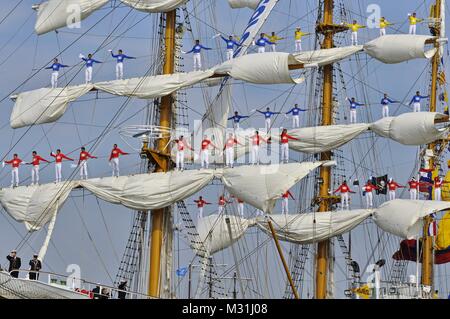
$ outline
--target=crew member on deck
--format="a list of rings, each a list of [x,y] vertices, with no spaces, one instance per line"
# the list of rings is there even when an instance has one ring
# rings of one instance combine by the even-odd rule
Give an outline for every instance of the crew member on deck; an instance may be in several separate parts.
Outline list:
[[[409,34],[415,35],[417,30],[417,24],[419,21],[419,23],[423,21],[423,19],[417,18],[415,11],[413,14],[408,14],[409,24]]]
[[[79,56],[85,63],[86,68],[85,73],[85,80],[86,84],[91,83],[92,81],[93,67],[94,63],[103,63],[92,58],[92,54],[88,54],[88,55],[87,59],[83,54],[80,54]]]
[[[277,42],[284,39],[285,38],[280,37],[274,32],[272,32],[270,36],[267,37],[270,42],[272,42],[271,48],[272,46],[272,52],[276,52],[277,50],[276,51]]]
[[[271,120],[272,116],[279,114],[282,114],[279,112],[272,112],[269,107],[267,107],[265,112],[259,110],[255,110],[258,112],[263,115],[264,115],[265,119],[265,126],[266,132],[269,132],[271,128]]]
[[[335,193],[340,192],[341,198],[341,209],[344,210],[344,208],[349,209],[349,193],[353,193],[354,194],[356,192],[351,191],[345,180],[344,181],[333,193]]]
[[[366,199],[366,205],[367,209],[372,208],[373,206],[373,191],[377,189],[378,187],[372,184],[371,180],[368,180],[366,184],[363,187]]]
[[[405,188],[405,186],[400,185],[391,178],[390,177],[388,184],[389,196],[389,200],[395,200],[396,198],[396,190],[399,188]]]
[[[230,168],[233,168],[234,164],[234,145],[238,145],[245,146],[239,142],[233,135],[232,133],[229,133],[229,136],[225,143],[224,149],[225,153],[226,166]]]
[[[9,262],[8,272],[10,273],[11,277],[16,278],[18,278],[20,272],[15,270],[20,270],[21,266],[21,258],[19,257],[17,257],[17,253],[16,250],[12,250],[10,254],[6,257]]]
[[[122,155],[129,155],[129,153],[124,152],[119,148],[118,148],[117,144],[114,144],[113,148],[110,155],[109,161],[111,164],[112,170],[112,174],[113,178],[114,176],[118,177],[120,176],[119,163],[119,156]]]
[[[357,103],[354,97],[351,98],[351,99],[347,97],[347,100],[350,104],[350,124],[357,123],[357,108],[361,106],[366,106],[363,104]]]
[[[289,214],[289,197],[291,197],[294,201],[295,199],[290,191],[289,190],[282,194],[282,209],[281,213],[286,215]]]
[[[292,114],[292,127],[295,128],[299,128],[300,126],[300,112],[305,112],[308,110],[306,109],[302,109],[298,107],[298,104],[295,104],[294,108],[293,108],[288,112],[286,112],[286,115]]]
[[[253,141],[252,142],[251,159],[252,165],[259,165],[260,158],[259,149],[260,145],[262,141],[268,143],[269,143],[269,141],[260,136],[258,131],[255,131],[255,135],[254,135],[249,138]]]
[[[187,54],[193,53],[194,71],[201,70],[202,67],[201,52],[202,49],[207,50],[212,50],[211,48],[205,47],[202,45],[201,45],[199,40],[196,40],[195,43],[194,47],[189,51],[187,52],[181,52]]]
[[[78,166],[81,166],[80,173],[81,179],[88,179],[87,162],[87,161],[89,158],[93,159],[97,159],[97,157],[95,156],[93,156],[85,150],[85,147],[81,147],[80,158],[79,156]]]
[[[265,45],[268,44],[272,45],[275,44],[266,38],[264,33],[262,33],[261,32],[260,37],[255,43],[257,47],[258,45],[258,53],[265,53]]]
[[[219,150],[219,148],[213,144],[211,140],[209,140],[207,135],[204,135],[204,137],[201,143],[200,157],[201,163],[201,168],[205,168],[208,169],[209,167],[209,150],[210,146],[218,150]]]
[[[401,103],[399,102],[391,99],[391,97],[390,99],[386,93],[385,92],[384,96],[381,101],[382,109],[382,118],[389,117],[389,104],[394,103]]]
[[[289,135],[287,129],[283,129],[280,139],[281,143],[281,161],[284,163],[288,163],[289,161],[289,140],[294,140],[298,141],[299,139]]]
[[[249,118],[249,116],[243,116],[239,115],[238,111],[235,111],[233,116],[227,119],[233,121],[233,128],[236,130],[240,129],[240,121],[243,119]]]
[[[42,266],[41,262],[38,258],[38,254],[34,254],[32,259],[29,262],[30,270],[29,275],[29,279],[32,280],[38,280],[39,278],[39,272],[42,268]]]
[[[12,160],[2,162],[4,167],[4,164],[10,164],[12,167],[12,171],[11,188],[20,186],[19,185],[19,167],[22,162],[23,162],[18,156],[18,154],[14,154]]]
[[[219,215],[223,213],[224,209],[226,204],[232,203],[232,202],[227,200],[224,195],[222,195],[219,197],[218,206],[218,213]]]
[[[204,200],[202,196],[199,196],[199,199],[193,201],[196,203],[198,208],[198,212],[197,219],[203,218],[203,209],[205,205],[209,205],[212,204]]]
[[[358,24],[356,20],[353,20],[352,24],[347,24],[347,28],[348,26],[352,32],[351,35],[351,41],[352,45],[358,45],[358,30],[362,28],[365,28],[365,26]]]
[[[234,56],[234,47],[240,47],[241,45],[235,41],[232,35],[229,36],[228,39],[223,36],[220,34],[221,39],[224,41],[225,41],[227,47],[226,56],[227,60],[232,60]]]
[[[63,159],[69,160],[70,161],[74,161],[74,159],[68,157],[62,153],[60,149],[57,149],[56,153],[55,155],[52,151],[49,155],[55,158],[55,183],[61,182],[62,180],[62,163]]]
[[[53,61],[53,63],[51,66],[44,68],[53,70],[51,77],[51,82],[52,88],[57,88],[58,85],[59,71],[62,68],[70,67],[68,65],[64,65],[59,63],[57,58],[56,57]]]
[[[31,165],[32,165],[31,176],[31,183],[32,185],[39,184],[39,177],[40,163],[41,161],[45,162],[50,163],[49,161],[45,159],[38,155],[36,151],[33,151],[32,153],[33,159],[32,157],[32,162],[26,164]]]
[[[301,28],[299,26],[294,33],[295,43],[295,52],[301,52],[302,50],[302,40],[303,36],[309,35],[311,33],[306,33],[302,32]]]
[[[193,151],[193,148],[188,144],[183,135],[182,134],[179,138],[175,140],[177,146],[176,165],[176,169],[182,171],[184,170],[184,162],[185,156],[184,152],[186,148],[191,149],[189,150]]]
[[[414,112],[421,112],[421,100],[423,99],[427,99],[431,96],[422,96],[420,95],[420,91],[417,91],[415,97],[414,95],[409,105],[411,106],[412,104],[414,108]]]
[[[128,56],[124,54],[122,50],[118,50],[118,54],[116,56],[110,48],[109,52],[111,53],[112,57],[116,59],[117,63],[116,64],[116,79],[118,80],[122,80],[123,78],[123,63],[125,59],[137,59],[134,57]]]

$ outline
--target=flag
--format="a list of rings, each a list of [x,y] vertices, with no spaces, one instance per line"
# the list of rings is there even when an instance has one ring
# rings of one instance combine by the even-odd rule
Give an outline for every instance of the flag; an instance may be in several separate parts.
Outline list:
[[[419,171],[420,176],[419,181],[420,182],[433,184],[432,175],[432,171],[431,169],[427,169],[421,168]],[[421,185],[420,187],[419,185],[419,191],[422,193],[426,193],[428,194],[428,198],[432,199],[432,187],[430,186]]]
[[[432,236],[433,237],[437,235],[437,225],[436,221],[434,221],[430,223],[428,230],[428,236]]]
[[[388,175],[383,175],[385,176],[376,177],[372,177],[372,184],[376,186],[377,186],[376,193],[378,195],[382,194],[386,195],[387,193]]]
[[[188,268],[186,267],[182,267],[184,268],[180,268],[176,270],[176,275],[180,277],[184,277],[188,271]]]

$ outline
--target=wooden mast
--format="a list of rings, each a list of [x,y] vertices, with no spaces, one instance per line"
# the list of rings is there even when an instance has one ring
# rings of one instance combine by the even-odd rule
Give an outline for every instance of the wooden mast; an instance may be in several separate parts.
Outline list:
[[[162,209],[153,210],[151,215],[152,217],[152,224],[150,244],[150,268],[148,294],[153,297],[160,297],[160,272],[161,252],[163,237],[163,223],[164,215],[167,211],[167,207]],[[165,14],[165,45],[163,74],[170,74],[174,73],[175,63],[175,41],[176,19],[176,9]],[[144,151],[149,154],[156,164],[156,172],[167,172],[170,168],[170,154],[165,154],[169,148],[167,146],[170,140],[170,133],[163,133],[162,138],[158,140],[156,151],[152,151],[144,144]],[[173,100],[172,95],[161,97],[160,112],[160,126],[164,132],[170,132],[172,124],[172,108]]]
[[[422,254],[422,266],[421,281],[422,285],[432,287],[433,285],[434,248],[433,245],[433,237],[428,236],[428,229],[433,220],[432,216],[426,216],[423,231]],[[436,41],[434,46],[438,49],[432,61],[432,71],[430,99],[430,103],[429,112],[436,112],[437,100],[437,88],[438,76],[440,61],[440,42]],[[439,38],[441,31],[441,0],[436,0],[433,17],[435,18],[434,27],[435,33]],[[429,150],[435,151],[436,143],[432,143],[427,146]],[[432,157],[429,162],[429,167],[434,169],[435,162]]]

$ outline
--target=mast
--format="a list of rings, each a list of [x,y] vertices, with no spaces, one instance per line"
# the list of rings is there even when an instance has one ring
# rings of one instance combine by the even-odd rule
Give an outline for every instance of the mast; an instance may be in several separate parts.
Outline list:
[[[428,229],[433,220],[432,216],[427,216],[424,220],[422,251],[423,256],[422,259],[422,266],[421,281],[422,285],[432,287],[433,285],[434,248],[433,237],[428,236]],[[437,88],[438,76],[440,61],[440,42],[436,40],[435,45],[438,50],[432,60],[432,70],[430,100],[429,112],[436,112],[437,100]],[[435,35],[439,37],[441,33],[441,17],[442,13],[441,10],[442,0],[436,0],[433,16],[434,20],[434,26],[433,26]],[[429,161],[429,167],[434,169],[435,162],[433,157]],[[428,145],[428,149],[434,151],[437,143],[432,143]]]
[[[164,208],[152,211],[152,224],[150,244],[150,268],[148,294],[153,297],[160,297],[160,273],[161,253],[163,237],[163,226],[164,214],[167,213],[168,208]],[[176,9],[165,14],[165,45],[163,74],[170,74],[174,73],[175,63],[175,43],[176,21]],[[170,140],[170,134],[164,132],[162,137],[158,141],[156,151],[150,150],[144,142],[144,149],[154,160],[156,164],[156,172],[167,172],[170,168],[170,154],[166,154],[167,146]],[[160,112],[160,122],[159,126],[166,132],[170,132],[172,124],[172,106],[173,100],[172,95],[161,97]]]

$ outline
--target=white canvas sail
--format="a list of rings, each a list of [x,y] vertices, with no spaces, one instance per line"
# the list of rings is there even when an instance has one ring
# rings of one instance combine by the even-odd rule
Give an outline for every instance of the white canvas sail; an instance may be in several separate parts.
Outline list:
[[[296,61],[296,63],[291,64],[302,64],[306,67],[315,66],[322,66],[340,61],[359,52],[363,50],[363,46],[350,46],[348,47],[342,47],[329,49],[325,49],[312,51],[308,51],[292,54]]]
[[[119,0],[123,3],[137,10],[150,13],[156,13],[172,11],[187,2],[187,0]]]
[[[74,25],[87,17],[107,3],[110,0],[49,0],[38,5],[37,10],[37,20],[35,26],[35,32],[40,35],[50,32],[63,27]]]
[[[262,0],[228,0],[228,2],[231,8],[236,9],[245,8],[256,9],[261,1]]]

